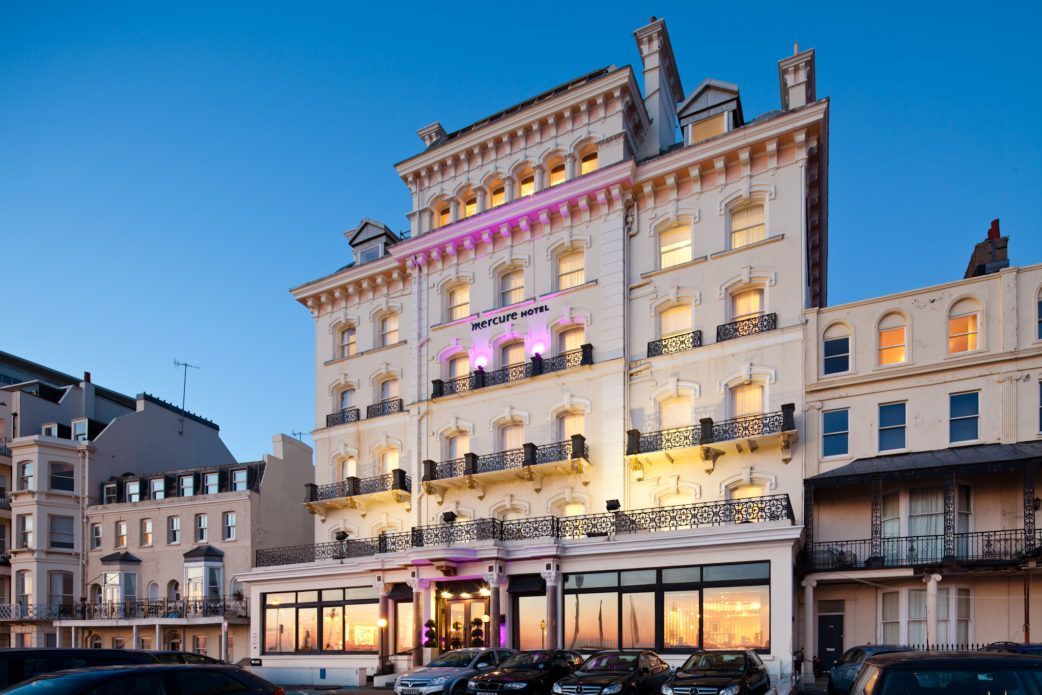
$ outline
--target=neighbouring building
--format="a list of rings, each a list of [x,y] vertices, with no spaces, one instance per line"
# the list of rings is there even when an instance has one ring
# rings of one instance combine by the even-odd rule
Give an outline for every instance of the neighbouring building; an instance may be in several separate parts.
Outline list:
[[[0,623],[9,629],[11,646],[68,646],[182,648],[236,659],[245,656],[247,602],[233,576],[249,569],[255,550],[311,540],[311,522],[306,513],[286,498],[286,488],[312,479],[311,448],[283,434],[274,438],[274,453],[257,462],[238,463],[221,441],[217,424],[144,393],[134,398],[94,385],[88,372],[81,381],[4,354],[0,362],[24,368],[14,382],[0,389],[5,409],[13,484],[9,492],[14,534],[9,552],[11,588],[0,607]]]
[[[807,312],[806,409],[805,553],[801,563],[802,593],[799,621],[808,658],[817,653],[827,665],[852,646],[873,643],[964,645],[1008,640],[1037,642],[1042,631],[1042,595],[1037,584],[1042,535],[1037,523],[1041,495],[1036,488],[1042,450],[1042,266],[1009,267],[997,220],[974,252],[964,280]]]
[[[312,545],[257,551],[255,571],[243,576],[251,611],[250,653],[262,673],[283,683],[351,683],[376,670],[400,669],[455,646],[653,648],[675,664],[696,648],[756,648],[777,679],[791,675],[794,640],[794,567],[800,548],[804,457],[804,309],[825,305],[826,278],[828,102],[815,94],[814,51],[798,51],[776,65],[781,101],[776,110],[747,119],[737,86],[709,78],[685,92],[663,20],[654,20],[634,33],[642,61],[643,93],[630,66],[599,69],[451,133],[436,122],[418,131],[425,149],[395,166],[413,197],[405,235],[369,218],[346,234],[354,262],[292,291],[314,316],[316,343],[316,476],[302,503],[315,516]]]

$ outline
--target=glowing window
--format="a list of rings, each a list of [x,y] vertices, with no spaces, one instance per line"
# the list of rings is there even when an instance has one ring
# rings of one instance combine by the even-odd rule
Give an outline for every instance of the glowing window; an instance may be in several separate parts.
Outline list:
[[[447,458],[451,460],[463,458],[465,454],[470,453],[469,434],[465,433],[459,433],[447,438],[446,442],[447,446]]]
[[[886,365],[902,363],[907,360],[906,349],[906,327],[904,318],[898,314],[889,314],[880,321],[878,332],[878,359],[880,365]]]
[[[739,417],[756,414],[762,414],[764,406],[764,389],[762,384],[742,384],[731,389],[731,398],[732,412],[735,417]]]
[[[392,345],[399,342],[399,332],[398,328],[399,324],[397,314],[390,314],[383,317],[380,321],[380,326],[381,346],[385,346]]]
[[[729,492],[729,497],[733,500],[745,499],[765,496],[765,486],[761,484],[744,484],[733,488]]]
[[[525,349],[523,341],[518,341],[506,345],[502,347],[500,352],[501,362],[501,366],[506,366],[516,364],[522,364],[525,360]]]
[[[506,451],[521,448],[524,442],[524,427],[520,424],[503,425],[500,429],[500,451]]]
[[[766,229],[764,221],[764,205],[760,203],[752,203],[732,210],[730,215],[731,239],[731,248],[738,248],[766,239]]]
[[[535,194],[535,183],[534,176],[530,175],[523,177],[520,181],[520,197],[529,196]]]
[[[356,354],[357,348],[356,331],[353,326],[342,329],[340,333],[340,357],[346,357]]]
[[[500,278],[500,306],[508,306],[524,300],[524,277],[522,269],[516,269],[502,274]]]
[[[576,250],[560,255],[557,260],[558,280],[558,289],[561,290],[567,289],[584,284],[585,280],[584,253],[580,250]]]
[[[570,328],[561,332],[558,336],[558,347],[559,353],[563,353],[581,349],[583,343],[585,338],[585,329],[580,326],[575,328]]]
[[[437,227],[443,227],[449,225],[451,222],[451,210],[449,206],[445,206],[437,212]]]
[[[690,230],[685,226],[677,226],[662,232],[659,237],[660,263],[660,268],[669,268],[690,261],[692,257],[692,246]]]
[[[566,166],[562,163],[551,168],[549,174],[549,185],[552,187],[560,184],[566,181]]]
[[[689,333],[691,332],[691,307],[683,305],[668,308],[660,312],[659,318],[661,337],[665,338],[671,336]]]
[[[692,424],[692,402],[690,398],[685,396],[678,396],[660,401],[659,405],[661,429],[666,430],[687,427]]]
[[[732,320],[740,320],[757,317],[763,314],[763,290],[758,288],[751,288],[731,294],[731,310]]]
[[[452,379],[465,376],[469,374],[470,361],[468,355],[464,354],[453,357],[450,359],[448,364],[449,378]]]
[[[463,206],[463,216],[466,218],[478,213],[477,200],[476,196],[465,200]]]
[[[580,163],[580,175],[584,175],[592,172],[596,170],[598,166],[598,156],[596,151],[583,156]]]
[[[584,434],[584,427],[585,419],[583,413],[566,413],[558,417],[557,422],[559,436],[561,440],[569,440],[573,435],[580,434]]]
[[[397,379],[385,379],[380,385],[380,392],[381,400],[385,400],[397,398],[399,392]]]
[[[491,207],[497,207],[504,204],[506,202],[505,189],[503,186],[499,186],[491,191]]]
[[[398,468],[399,458],[399,453],[397,449],[388,449],[380,453],[380,461],[381,473],[385,474],[389,473]]]
[[[962,300],[953,307],[949,316],[948,327],[948,351],[952,354],[977,350],[979,346],[979,334],[980,308],[977,302],[973,300]]]
[[[340,392],[339,403],[339,410],[345,410],[354,406],[355,398],[355,393],[354,389],[346,389]]]
[[[469,285],[458,285],[450,290],[448,294],[448,308],[449,320],[458,320],[470,315],[469,292]]]

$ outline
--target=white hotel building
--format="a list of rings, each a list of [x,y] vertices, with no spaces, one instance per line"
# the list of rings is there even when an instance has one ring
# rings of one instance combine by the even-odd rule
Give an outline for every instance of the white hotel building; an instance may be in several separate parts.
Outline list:
[[[804,310],[826,302],[828,102],[814,94],[814,51],[798,52],[778,64],[780,107],[755,118],[745,118],[737,86],[709,79],[685,93],[663,21],[654,20],[634,33],[643,63],[643,94],[630,66],[599,69],[452,133],[436,123],[419,130],[425,149],[395,166],[412,195],[408,234],[399,235],[369,218],[347,234],[355,262],[292,291],[314,316],[316,341],[316,478],[305,503],[314,516],[315,544],[258,552],[254,571],[236,578],[247,584],[251,610],[251,654],[259,671],[283,682],[346,683],[390,661],[400,670],[456,645],[655,649],[674,664],[696,648],[757,648],[775,676],[791,674],[803,480]]]

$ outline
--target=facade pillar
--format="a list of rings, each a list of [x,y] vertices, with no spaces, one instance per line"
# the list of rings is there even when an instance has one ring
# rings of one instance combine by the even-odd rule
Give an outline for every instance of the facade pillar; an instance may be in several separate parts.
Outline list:
[[[487,194],[484,186],[477,188],[476,192],[477,200],[477,208],[478,212],[484,212],[487,208]]]
[[[432,581],[428,579],[410,578],[407,583],[413,590],[413,648],[411,654],[411,666],[417,667],[422,665],[423,659],[425,623],[429,616],[431,597],[430,593]]]
[[[165,649],[161,643],[161,629],[159,624],[157,623],[154,628],[154,648],[158,650]]]
[[[71,640],[70,647],[77,648],[79,645],[77,641],[78,636],[77,632],[77,628],[75,625],[70,628],[71,632]]]
[[[505,202],[508,203],[513,201],[515,196],[515,181],[513,176],[509,176],[504,180],[505,194]]]
[[[57,626],[55,634],[55,647],[60,648],[64,646],[62,643],[62,628]]]
[[[388,636],[390,624],[388,620],[389,610],[389,595],[388,597],[389,586],[382,582],[378,582],[377,587],[379,592],[378,615],[378,619],[382,619],[385,623],[384,627],[378,629],[378,660],[380,672],[381,672],[388,659]]]
[[[132,627],[132,649],[137,650],[141,649],[140,644],[139,626],[135,623]]]
[[[576,167],[576,157],[574,153],[571,153],[566,156],[566,180],[571,180],[575,178],[577,174]]]
[[[535,167],[534,177],[535,193],[544,190],[544,183],[545,175],[544,168],[541,164]]]
[[[547,608],[546,648],[552,650],[559,649],[559,637],[558,608],[560,600],[561,578],[560,572],[555,569],[548,571],[540,572],[546,583]]]
[[[487,646],[494,648],[501,647],[500,641],[501,607],[500,587],[502,576],[499,572],[485,573],[484,578],[488,585],[490,591],[489,612],[490,619],[488,625]]]
[[[926,637],[928,646],[936,645],[938,641],[937,630],[937,601],[938,597],[937,584],[943,578],[938,574],[933,574],[923,579],[926,584]]]
[[[803,675],[813,680],[813,660],[815,655],[816,627],[814,623],[815,612],[814,607],[814,590],[816,586],[816,580],[803,580],[802,585],[804,589],[804,629],[803,650],[804,654],[803,667]]]
[[[873,558],[882,558],[882,479],[878,477],[871,479],[870,486],[871,510],[871,552]]]
[[[451,222],[457,222],[460,218],[460,203],[458,199],[454,198],[450,201],[451,213]]]

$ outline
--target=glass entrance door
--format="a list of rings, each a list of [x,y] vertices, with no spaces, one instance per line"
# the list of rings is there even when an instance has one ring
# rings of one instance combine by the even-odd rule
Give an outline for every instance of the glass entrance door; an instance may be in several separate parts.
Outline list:
[[[483,622],[483,616],[488,615],[488,599],[485,597],[465,599],[461,598],[445,599],[443,604],[442,641],[446,649],[455,649],[469,647],[487,646],[488,642],[487,635],[488,623]]]

